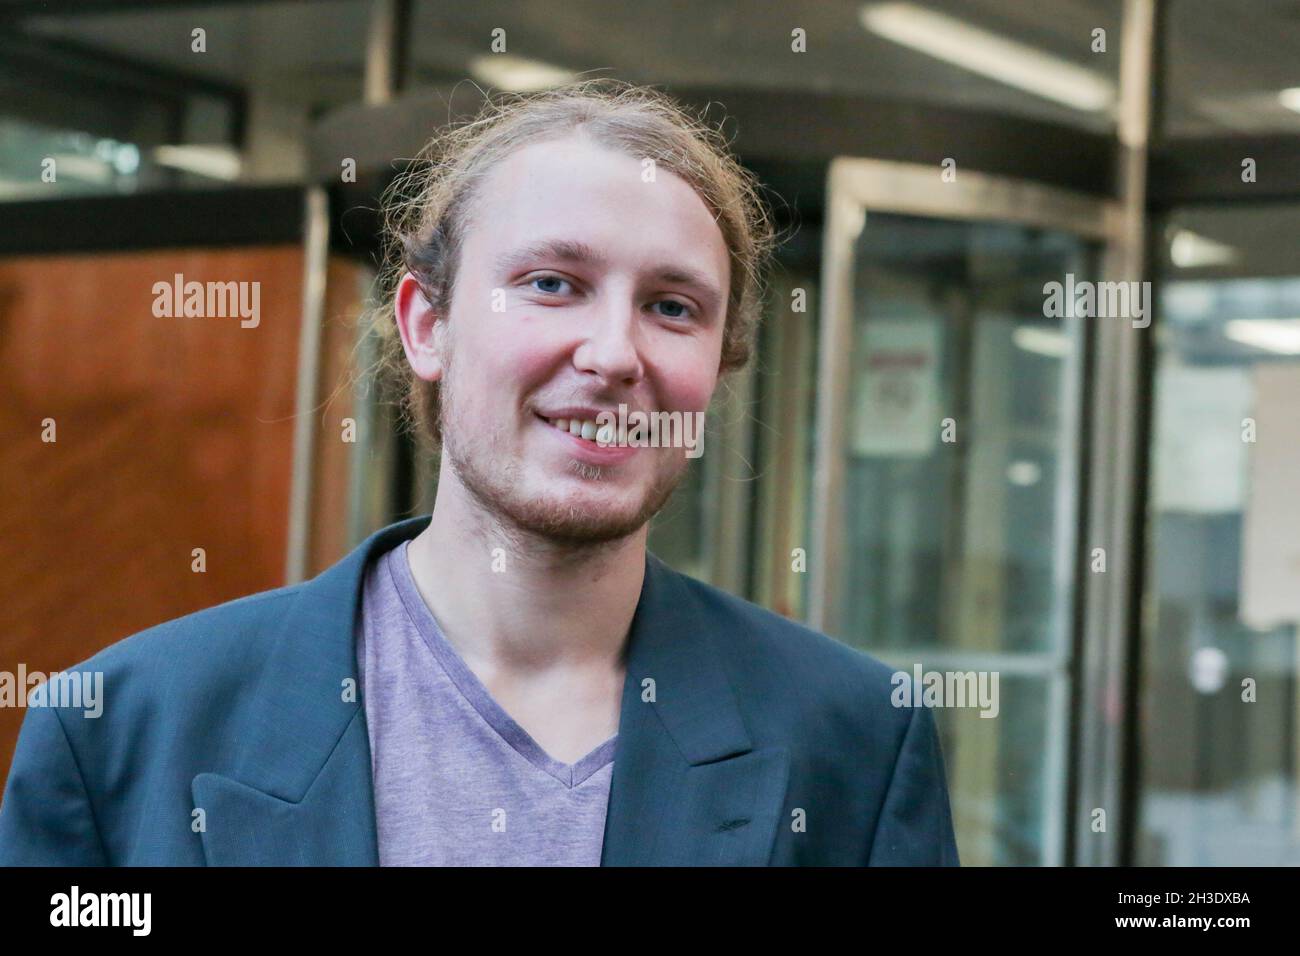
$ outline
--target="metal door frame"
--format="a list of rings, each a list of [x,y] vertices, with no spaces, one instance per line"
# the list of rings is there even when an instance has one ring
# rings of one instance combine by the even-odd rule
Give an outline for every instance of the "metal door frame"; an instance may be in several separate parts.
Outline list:
[[[815,446],[814,495],[809,566],[809,623],[814,629],[833,634],[839,629],[839,597],[834,569],[844,566],[843,513],[846,463],[841,444],[848,413],[854,321],[852,310],[854,244],[871,214],[890,213],[952,221],[1009,223],[1052,229],[1099,243],[1098,274],[1123,237],[1123,204],[1030,181],[957,170],[954,180],[945,182],[938,166],[875,159],[842,157],[831,162],[827,178],[827,212],[824,232]],[[1052,808],[1070,806],[1070,789],[1067,785],[1071,706],[1076,682],[1085,595],[1075,574],[1064,651],[1037,655],[996,655],[999,668],[1017,672],[1049,674],[1049,722],[1046,762],[1045,864],[1061,865],[1066,854],[1067,815]],[[1084,527],[1086,471],[1092,464],[1082,445],[1091,401],[1083,372],[1067,388],[1077,406],[1064,410],[1068,418],[1061,495],[1072,502],[1071,519],[1080,533]],[[995,659],[985,655],[951,653],[926,655],[942,668],[987,670]],[[1080,325],[1076,332],[1082,365],[1098,356],[1089,353],[1094,339]],[[1075,544],[1074,568],[1082,563],[1082,550]]]

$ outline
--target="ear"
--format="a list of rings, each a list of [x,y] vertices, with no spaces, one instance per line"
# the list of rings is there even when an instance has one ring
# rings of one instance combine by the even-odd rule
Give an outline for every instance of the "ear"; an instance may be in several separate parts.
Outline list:
[[[425,381],[435,381],[441,378],[445,369],[441,344],[443,329],[443,317],[437,315],[420,289],[418,281],[410,272],[406,272],[399,281],[394,298],[394,312],[406,357],[416,375]]]

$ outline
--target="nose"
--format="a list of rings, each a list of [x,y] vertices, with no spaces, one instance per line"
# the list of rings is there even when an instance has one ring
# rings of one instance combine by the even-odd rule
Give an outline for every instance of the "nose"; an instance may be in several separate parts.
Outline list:
[[[574,363],[579,371],[599,375],[606,384],[631,385],[640,380],[645,375],[639,345],[638,310],[624,298],[611,296],[616,301],[596,313],[591,332],[574,352]]]

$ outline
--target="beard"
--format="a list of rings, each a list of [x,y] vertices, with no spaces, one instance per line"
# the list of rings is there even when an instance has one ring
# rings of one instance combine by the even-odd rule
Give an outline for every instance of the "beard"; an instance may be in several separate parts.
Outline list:
[[[593,508],[582,501],[567,501],[554,497],[529,497],[523,489],[521,463],[515,458],[500,458],[495,450],[510,446],[503,435],[459,428],[455,384],[449,361],[443,378],[439,417],[443,440],[443,453],[461,484],[505,532],[540,539],[566,549],[616,542],[636,532],[663,508],[684,477],[689,463],[685,458],[673,468],[658,468],[652,484],[635,507],[599,505]],[[568,471],[585,482],[599,482],[607,478],[610,470],[571,459]]]

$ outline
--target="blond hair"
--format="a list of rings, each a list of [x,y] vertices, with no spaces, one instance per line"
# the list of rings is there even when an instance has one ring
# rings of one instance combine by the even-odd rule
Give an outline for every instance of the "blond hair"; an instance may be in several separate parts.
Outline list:
[[[451,303],[468,216],[479,185],[497,164],[524,146],[580,131],[598,144],[653,163],[687,181],[714,215],[729,252],[731,275],[723,336],[720,371],[726,373],[745,366],[752,354],[762,302],[765,274],[775,243],[772,220],[755,177],[735,160],[720,132],[657,90],[601,77],[531,94],[505,94],[489,99],[474,119],[442,128],[384,193],[383,243],[385,262],[377,304],[363,319],[380,338],[378,372],[397,381],[404,420],[435,448],[441,441],[438,384],[418,378],[405,360],[392,308],[397,282],[409,270],[433,309],[445,314]]]

